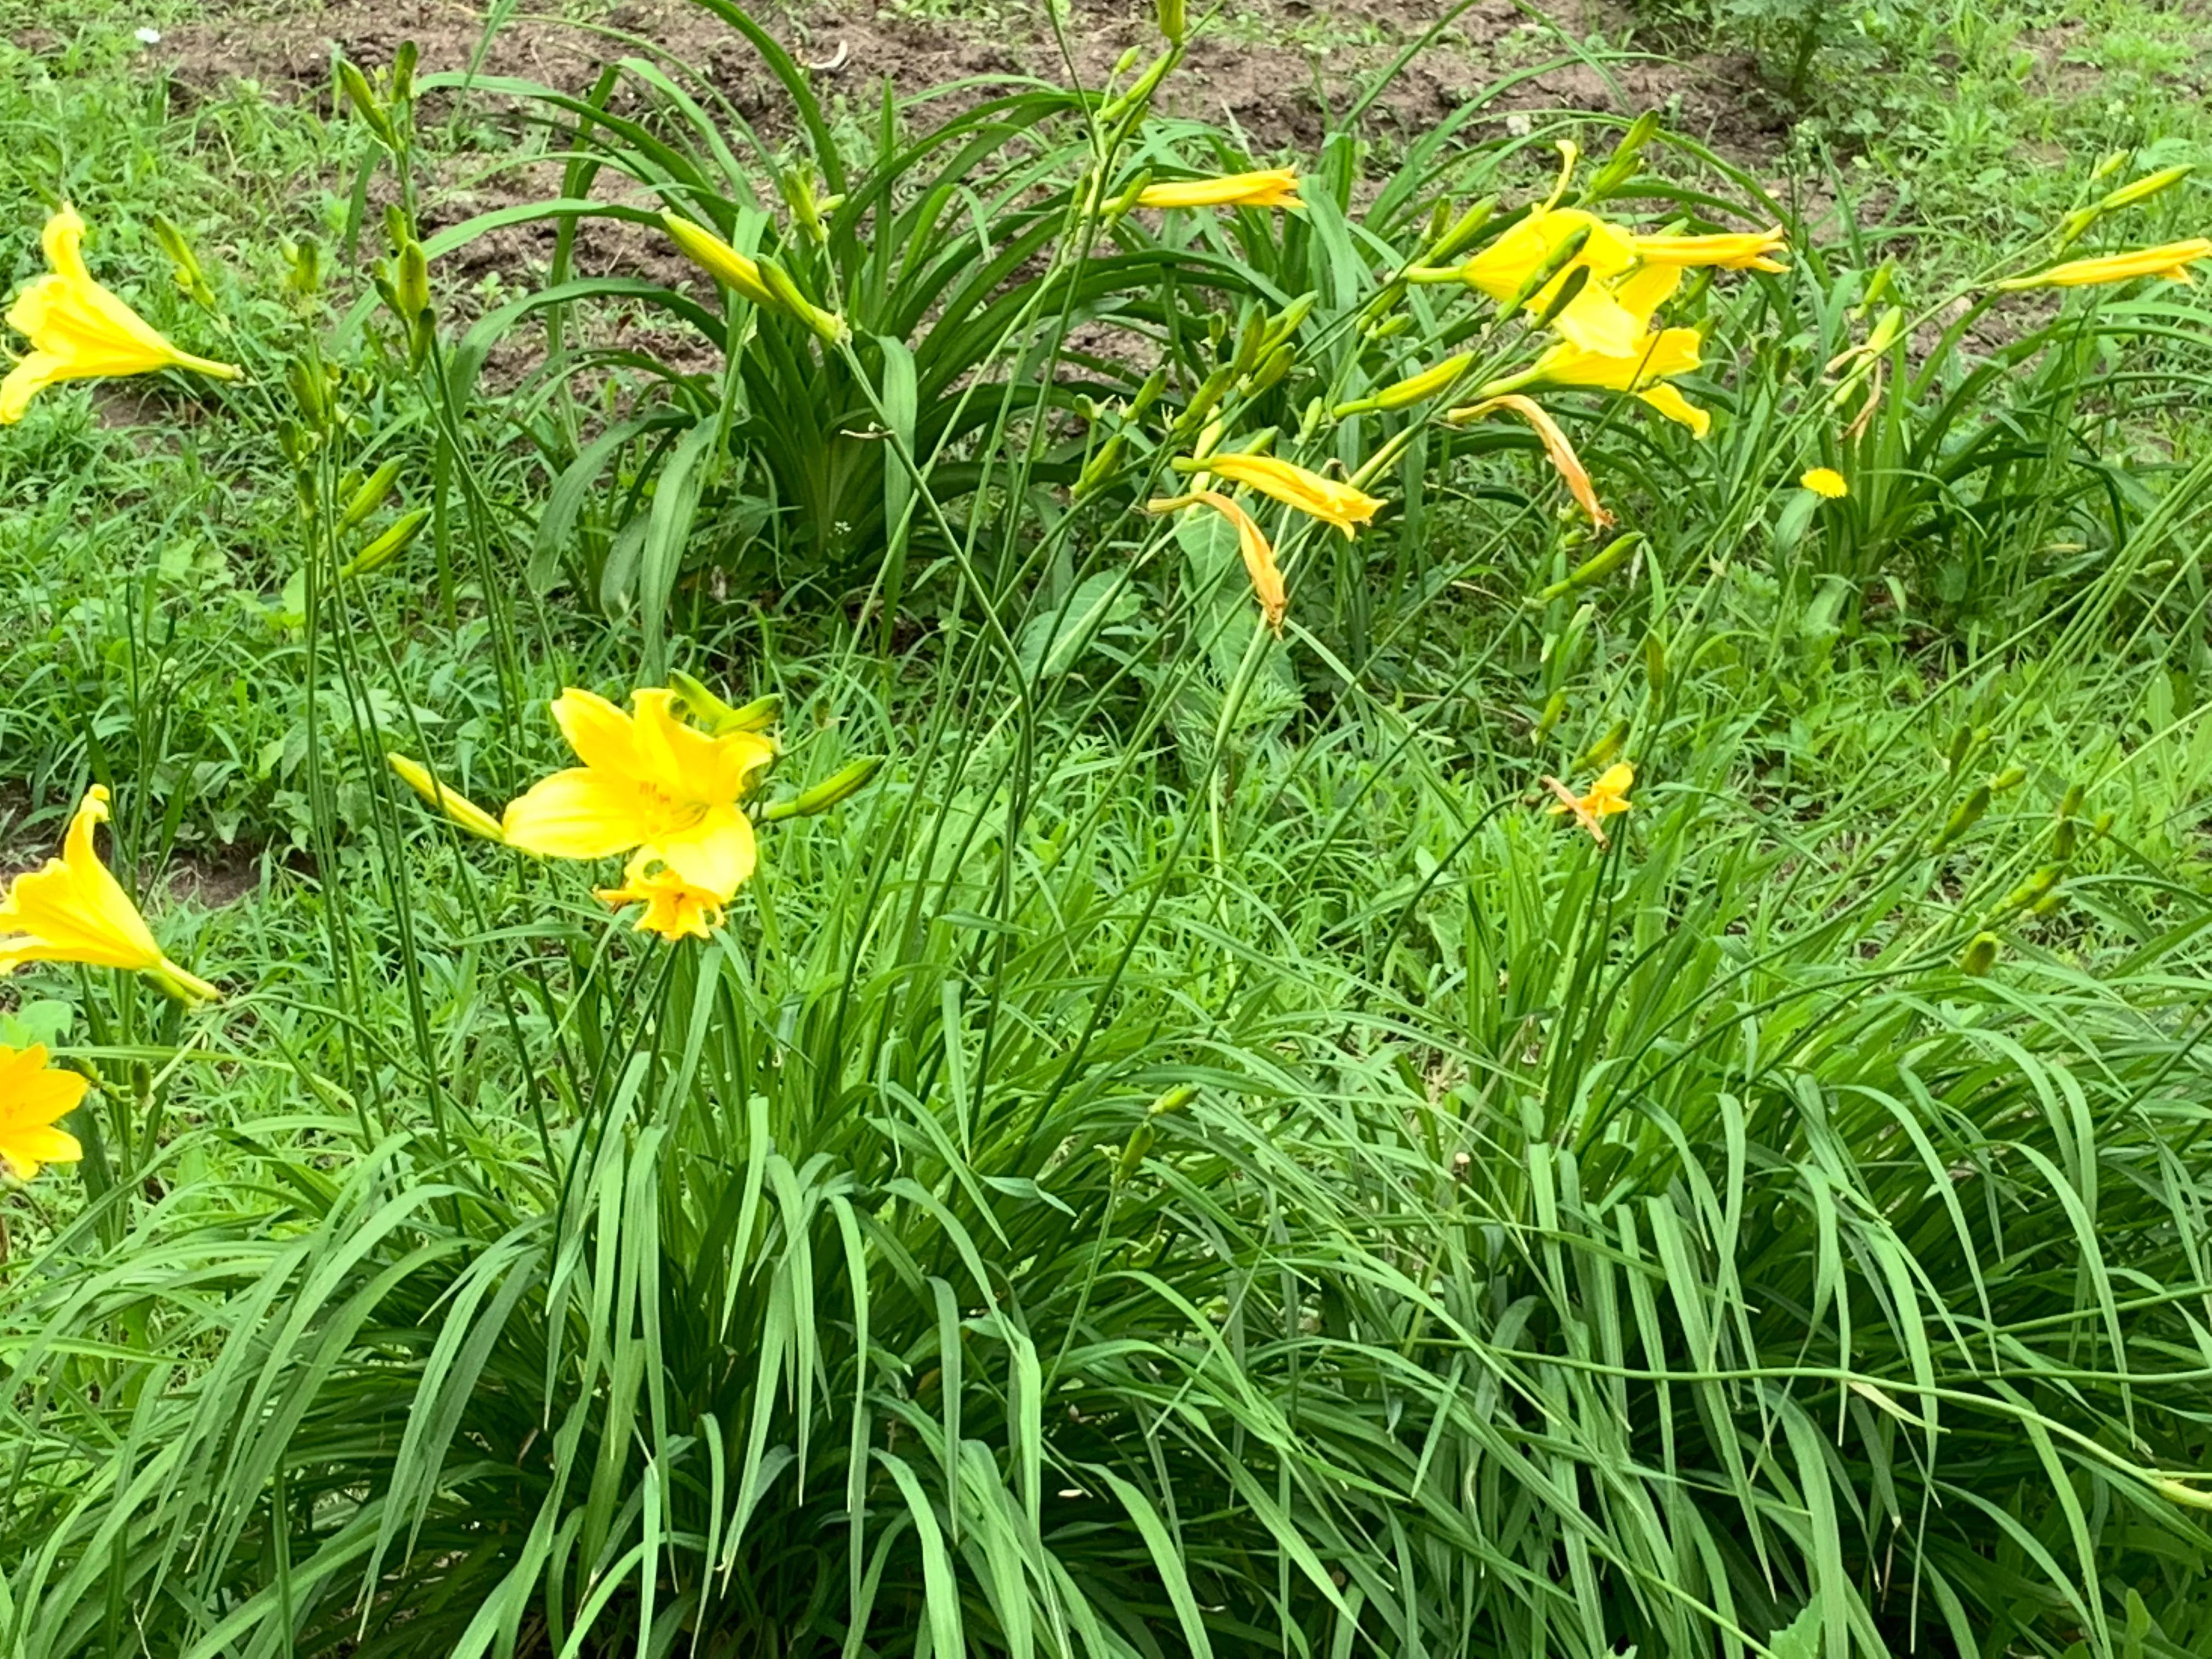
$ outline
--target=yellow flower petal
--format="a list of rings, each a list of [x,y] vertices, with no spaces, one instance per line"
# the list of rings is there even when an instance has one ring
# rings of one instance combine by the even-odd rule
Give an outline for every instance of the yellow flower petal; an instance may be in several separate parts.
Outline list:
[[[726,900],[754,872],[757,856],[751,823],[736,805],[723,805],[709,807],[697,823],[684,830],[650,839],[640,847],[640,857],[659,860],[688,885],[707,890]]]
[[[625,854],[643,843],[686,827],[688,820],[656,793],[617,774],[587,767],[566,769],[544,779],[505,808],[502,827],[507,845],[539,856],[591,860]]]
[[[1674,386],[1662,385],[1647,388],[1634,394],[1644,403],[1668,418],[1690,428],[1694,437],[1703,439],[1711,430],[1711,418],[1710,412],[1692,404]]]
[[[1385,503],[1347,484],[1327,479],[1304,468],[1268,455],[1230,454],[1207,457],[1199,465],[1202,471],[1253,489],[1307,515],[1339,528],[1350,539],[1356,526],[1369,522]]]
[[[1802,487],[1826,499],[1832,500],[1843,498],[1849,494],[1848,483],[1840,472],[1826,467],[1814,467],[1802,474],[1799,482]]]

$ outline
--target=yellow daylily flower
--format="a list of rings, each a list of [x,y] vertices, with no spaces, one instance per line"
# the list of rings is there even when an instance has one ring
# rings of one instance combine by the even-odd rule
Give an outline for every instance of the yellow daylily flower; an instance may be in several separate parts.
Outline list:
[[[1649,332],[1651,316],[1679,288],[1682,276],[1681,266],[1644,264],[1601,284],[1593,282],[1570,301],[1553,320],[1553,330],[1569,344],[1603,356],[1624,356],[1634,352],[1638,341]]]
[[[1601,847],[1607,844],[1601,822],[1605,817],[1631,810],[1632,803],[1626,798],[1634,781],[1634,768],[1624,761],[1608,767],[1593,783],[1586,794],[1577,797],[1559,779],[1547,775],[1540,781],[1560,799],[1548,809],[1552,815],[1572,814],[1579,825],[1589,832]]]
[[[9,326],[28,337],[32,349],[0,382],[0,425],[20,422],[33,396],[52,385],[76,380],[133,374],[172,368],[189,368],[220,379],[238,378],[238,368],[182,351],[91,276],[81,256],[84,222],[66,204],[49,218],[42,235],[43,246],[51,270],[24,288],[6,315]]]
[[[1582,210],[1538,208],[1464,263],[1459,271],[1467,283],[1503,304],[1522,294],[1578,234],[1588,233],[1582,247],[1528,297],[1523,310],[1538,315],[1551,307],[1576,270],[1588,270],[1586,286],[1553,319],[1553,325],[1570,342],[1596,349],[1617,349],[1637,332],[1613,300],[1606,286],[1636,264],[1629,234]]]
[[[1780,273],[1788,268],[1771,256],[1786,248],[1786,236],[1778,224],[1764,232],[1679,235],[1639,234],[1631,240],[1636,258],[1650,265],[1703,266]]]
[[[1827,500],[1842,499],[1849,494],[1848,483],[1840,472],[1827,467],[1814,467],[1802,474],[1799,482],[1802,487]]]
[[[1526,374],[1486,390],[1492,397],[1532,385],[1579,386],[1632,393],[1662,415],[1689,427],[1700,438],[1710,430],[1711,416],[1664,380],[1701,367],[1701,337],[1694,328],[1669,328],[1637,338],[1626,353],[1613,354],[1586,350],[1565,342],[1545,353]]]
[[[1220,206],[1265,208],[1297,208],[1304,205],[1296,194],[1300,179],[1293,168],[1277,168],[1199,179],[1151,185],[1139,192],[1135,204],[1144,208],[1170,209]]]
[[[1536,432],[1552,464],[1568,486],[1571,495],[1597,527],[1611,526],[1616,520],[1599,502],[1591,480],[1565,434],[1551,415],[1533,399],[1517,393],[1503,393],[1474,405],[1449,411],[1445,419],[1455,425],[1474,421],[1502,408],[1525,419]]]
[[[1279,636],[1282,632],[1287,607],[1286,586],[1271,546],[1255,522],[1235,501],[1212,490],[1197,489],[1180,496],[1148,501],[1146,512],[1162,514],[1200,503],[1212,508],[1230,521],[1237,532],[1243,559],[1267,626]]]
[[[90,1085],[85,1077],[47,1064],[47,1051],[40,1045],[20,1049],[0,1045],[0,1159],[18,1181],[29,1182],[45,1164],[77,1162],[82,1156],[81,1143],[70,1134],[52,1126],[78,1106]]]
[[[685,723],[674,713],[675,693],[661,688],[633,692],[634,716],[591,692],[570,688],[550,706],[564,737],[583,763],[547,777],[506,808],[502,828],[507,844],[526,853],[587,860],[631,854],[630,882],[656,866],[725,903],[756,868],[753,827],[738,804],[756,773],[775,758],[775,744],[758,732],[736,731],[714,737]]]
[[[63,857],[49,860],[40,870],[16,876],[0,907],[0,975],[26,963],[44,961],[114,967],[149,974],[167,993],[187,1003],[215,1000],[220,994],[215,987],[174,963],[163,954],[139,911],[98,856],[93,832],[109,817],[109,791],[97,784],[87,793],[66,833]]]
[[[647,907],[635,926],[636,931],[653,933],[671,942],[687,936],[705,939],[724,921],[727,896],[690,884],[668,867],[649,868],[649,861],[641,856],[627,865],[622,887],[595,890],[594,896],[615,909],[634,902],[641,902]]]
[[[2188,267],[2191,262],[2212,256],[2212,239],[2197,238],[2152,247],[2070,261],[2033,276],[2008,279],[1994,285],[2000,290],[2010,291],[2043,287],[2075,287],[2108,284],[2154,276],[2185,284],[2192,281]]]
[[[485,840],[503,843],[507,837],[499,819],[459,793],[444,786],[420,763],[402,754],[388,753],[386,757],[389,767],[431,806],[462,830]]]
[[[1269,456],[1245,454],[1206,456],[1194,469],[1249,487],[1309,516],[1337,527],[1349,539],[1357,526],[1369,522],[1385,503],[1351,485],[1333,481],[1290,462]]]

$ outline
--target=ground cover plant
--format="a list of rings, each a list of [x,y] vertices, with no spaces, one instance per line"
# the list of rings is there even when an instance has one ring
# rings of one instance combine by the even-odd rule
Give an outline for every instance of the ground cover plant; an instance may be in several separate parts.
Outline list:
[[[2164,150],[2100,157],[2018,235],[1905,237],[1844,191],[1824,210],[1650,112],[1495,114],[1492,88],[1421,132],[1376,131],[1397,64],[1347,85],[1327,131],[1277,151],[1174,101],[1219,19],[1164,3],[1121,62],[853,99],[735,0],[697,0],[765,100],[606,20],[581,79],[343,56],[320,117],[155,111],[118,126],[67,91],[132,72],[129,33],[87,37],[21,106],[11,371],[0,397],[9,884],[1,902],[0,1642],[27,1655],[1187,1654],[2191,1656],[2212,1641],[2204,940],[2206,353],[2202,185]],[[283,239],[233,246],[212,172],[153,177],[179,119],[315,182]],[[518,187],[453,212],[451,169],[492,132]]]

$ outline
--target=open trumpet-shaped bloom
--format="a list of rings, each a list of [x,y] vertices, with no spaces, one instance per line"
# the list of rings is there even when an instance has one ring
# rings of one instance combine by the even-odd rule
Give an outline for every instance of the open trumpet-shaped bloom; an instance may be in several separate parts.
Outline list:
[[[1543,355],[1530,371],[1530,380],[1538,384],[1610,390],[1633,394],[1662,414],[1685,425],[1701,437],[1710,429],[1711,414],[1690,403],[1679,390],[1662,382],[1701,367],[1700,337],[1693,328],[1671,328],[1639,337],[1624,354],[1593,352],[1565,343]]]
[[[0,384],[0,424],[20,421],[36,393],[59,382],[183,368],[225,380],[239,376],[236,367],[183,352],[89,274],[81,253],[85,223],[66,205],[48,219],[42,242],[51,270],[23,289],[7,314],[9,325],[29,338],[32,349]]]
[[[1168,209],[1222,206],[1266,208],[1297,208],[1304,205],[1297,196],[1298,177],[1294,169],[1279,168],[1149,185],[1139,192],[1135,204],[1145,208]]]
[[[1619,349],[1636,333],[1634,323],[1607,288],[1636,263],[1628,233],[1582,210],[1538,208],[1464,263],[1460,270],[1468,284],[1503,304],[1525,294],[1524,311],[1539,315],[1551,309],[1577,270],[1588,270],[1585,286],[1558,312],[1553,324],[1569,342],[1593,349]],[[1545,270],[1556,265],[1552,275],[1531,292],[1531,285]],[[1584,239],[1570,258],[1565,251],[1577,236]]]
[[[1334,526],[1350,539],[1357,526],[1369,522],[1385,503],[1349,484],[1330,480],[1298,465],[1273,457],[1246,454],[1209,456],[1200,464],[1201,471],[1249,487],[1306,515]]]
[[[739,805],[756,773],[775,757],[774,744],[757,732],[736,731],[713,737],[678,718],[673,692],[655,689],[633,692],[634,714],[626,713],[597,695],[571,688],[553,702],[551,712],[581,765],[548,776],[506,808],[502,829],[506,842],[518,850],[552,857],[589,860],[630,854],[629,884],[659,870],[724,904],[756,868],[753,827]]]
[[[32,962],[73,963],[147,973],[171,994],[187,1003],[212,1000],[220,995],[216,988],[170,961],[161,951],[141,913],[98,856],[94,830],[109,817],[109,793],[104,785],[89,789],[66,832],[63,856],[15,878],[0,905],[0,975]]]
[[[27,1182],[46,1164],[74,1164],[85,1154],[76,1136],[54,1126],[76,1109],[90,1084],[75,1073],[46,1064],[46,1051],[36,1044],[16,1049],[0,1044],[0,1162],[18,1182]]]
[[[74,1162],[82,1158],[82,1146],[74,1136],[53,1126],[78,1106],[89,1086],[86,1079],[74,1073],[50,1066],[46,1049],[34,1044],[21,1050],[0,1045],[0,1160],[19,1181],[31,1181],[45,1164]]]

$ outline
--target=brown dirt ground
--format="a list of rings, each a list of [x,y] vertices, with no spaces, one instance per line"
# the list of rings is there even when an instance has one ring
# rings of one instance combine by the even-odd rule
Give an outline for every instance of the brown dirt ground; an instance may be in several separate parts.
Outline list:
[[[745,117],[779,126],[783,96],[742,38],[689,0],[622,0],[595,27],[550,19],[518,19],[484,46],[482,7],[459,0],[331,0],[270,12],[266,0],[213,0],[211,21],[172,30],[161,49],[181,86],[207,89],[243,77],[275,91],[327,98],[335,50],[371,66],[384,64],[404,40],[417,42],[426,71],[465,69],[481,48],[483,70],[580,89],[625,34],[700,70]],[[1234,28],[1197,40],[1164,100],[1169,111],[1234,121],[1261,155],[1317,142],[1326,118],[1319,86],[1340,100],[1357,76],[1378,70],[1428,25],[1419,0],[1261,0],[1236,12]],[[1070,64],[1034,10],[999,12],[988,24],[914,15],[832,1],[766,20],[769,29],[811,70],[827,98],[872,99],[883,77],[902,96],[970,76],[1030,75],[1065,82]],[[1713,56],[1686,62],[1572,63],[1520,82],[1490,101],[1492,116],[1559,107],[1632,113],[1650,106],[1668,110],[1677,130],[1747,156],[1771,153],[1781,128],[1771,106],[1745,90],[1752,81],[1742,61]],[[1586,0],[1550,0],[1529,9],[1510,0],[1479,0],[1438,43],[1414,61],[1384,95],[1379,112],[1410,131],[1433,125],[1501,77],[1565,55],[1595,22],[1607,39],[1622,39],[1626,29]],[[1073,70],[1085,85],[1101,85],[1127,49],[1150,50],[1158,40],[1149,6],[1126,0],[1072,0]]]

